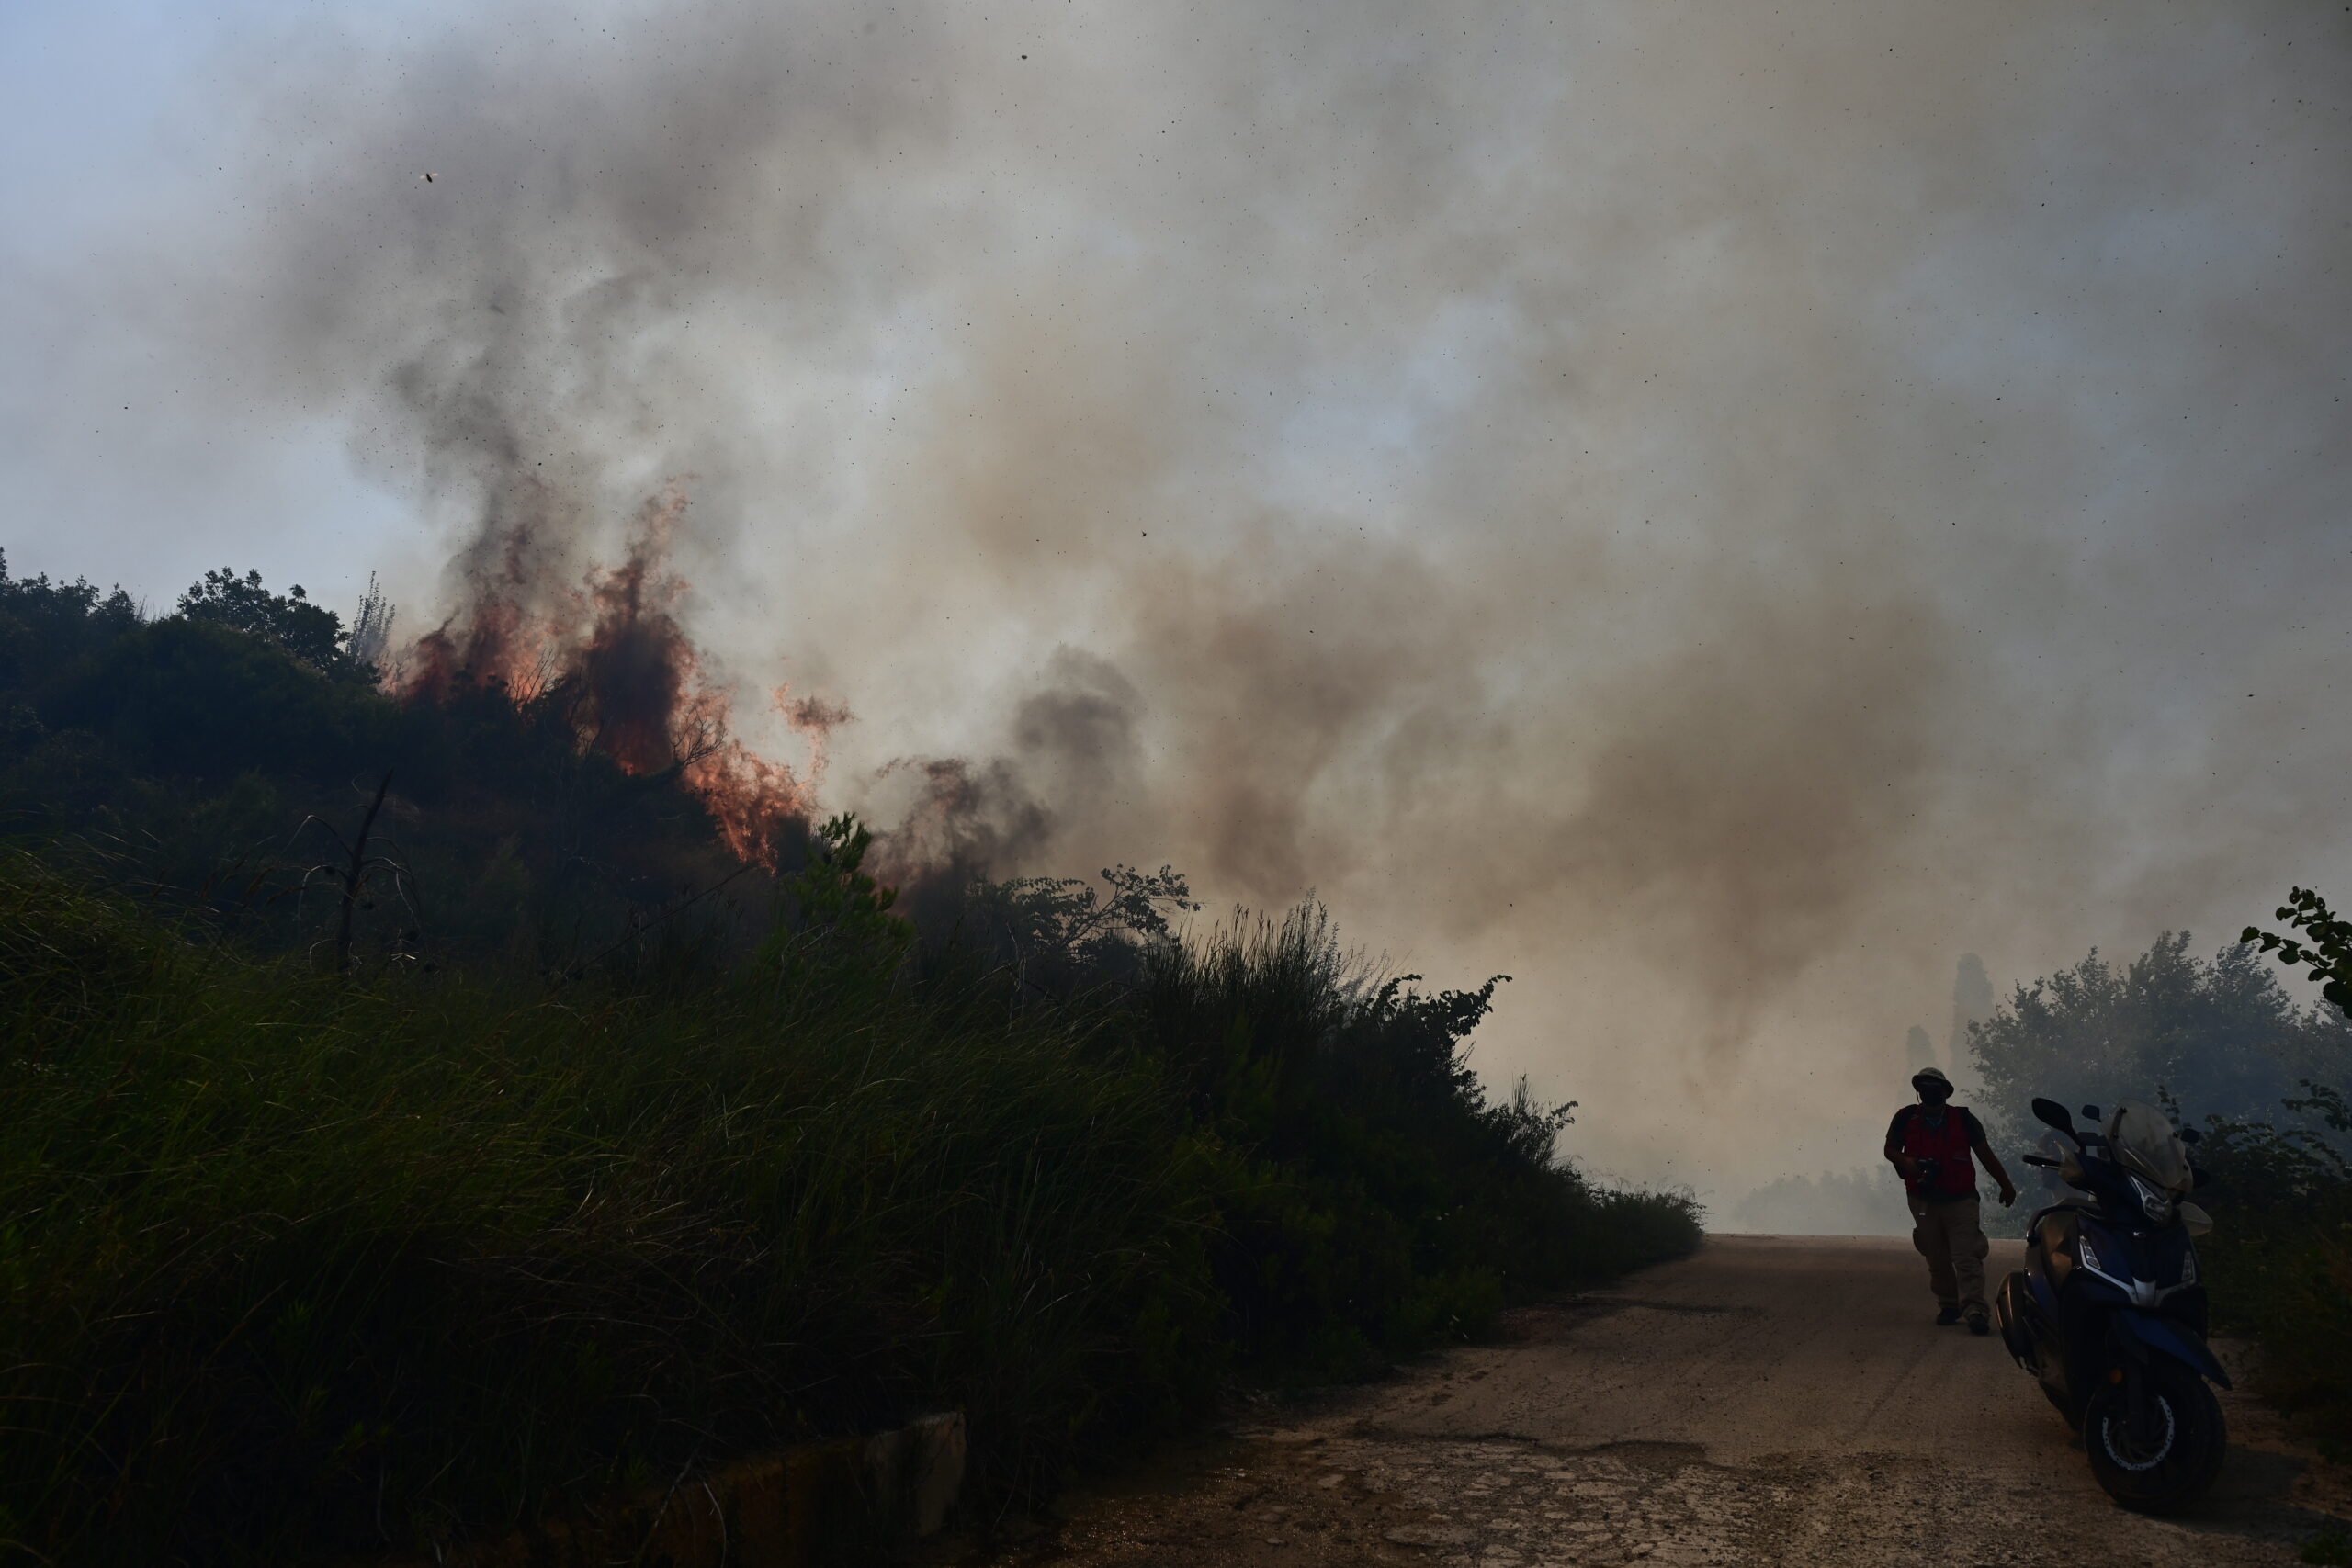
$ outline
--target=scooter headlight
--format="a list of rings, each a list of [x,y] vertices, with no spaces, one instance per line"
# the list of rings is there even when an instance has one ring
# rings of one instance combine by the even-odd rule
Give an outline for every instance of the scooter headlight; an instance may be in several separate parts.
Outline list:
[[[2079,1263],[2086,1269],[2096,1272],[2104,1272],[2097,1252],[2087,1235],[2078,1235],[2077,1240],[2077,1255]]]
[[[2170,1194],[2136,1174],[2130,1174],[2130,1181],[2147,1218],[2157,1224],[2169,1224],[2174,1217],[2174,1200]]]

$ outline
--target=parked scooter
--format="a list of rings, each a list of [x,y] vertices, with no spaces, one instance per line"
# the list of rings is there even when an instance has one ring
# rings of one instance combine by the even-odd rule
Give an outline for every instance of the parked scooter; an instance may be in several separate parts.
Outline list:
[[[2123,1506],[2154,1514],[2179,1510],[2205,1493],[2218,1473],[2226,1443],[2223,1416],[2207,1381],[2231,1387],[2230,1380],[2207,1346],[2207,1298],[2191,1238],[2211,1230],[2211,1218],[2185,1198],[2203,1174],[2191,1164],[2186,1145],[2198,1140],[2194,1129],[2177,1133],[2160,1110],[2134,1101],[2122,1101],[2100,1131],[2078,1131],[2064,1106],[2037,1098],[2032,1112],[2075,1145],[2060,1158],[2027,1154],[2025,1164],[2055,1170],[2077,1193],[2035,1213],[2029,1226],[2026,1269],[2007,1275],[1996,1293],[1995,1317],[2005,1344],[2072,1427],[2080,1429],[2095,1478]],[[2083,1108],[2096,1128],[2098,1109]]]

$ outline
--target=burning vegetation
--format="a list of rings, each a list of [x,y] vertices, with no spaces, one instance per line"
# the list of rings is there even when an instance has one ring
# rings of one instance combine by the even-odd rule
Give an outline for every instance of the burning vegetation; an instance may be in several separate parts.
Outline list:
[[[610,570],[592,565],[576,584],[551,590],[532,528],[520,523],[502,530],[488,570],[472,573],[469,600],[438,627],[419,638],[387,678],[390,689],[406,704],[446,704],[463,694],[500,694],[519,707],[544,706],[560,714],[584,752],[602,754],[632,777],[673,776],[704,804],[736,856],[774,870],[780,831],[810,819],[829,731],[853,716],[844,706],[776,687],[771,697],[777,710],[808,742],[812,755],[806,774],[753,752],[733,731],[733,687],[712,679],[675,613],[692,585],[669,564],[672,547],[689,503],[684,483],[676,481],[645,502],[633,521],[621,563]]]

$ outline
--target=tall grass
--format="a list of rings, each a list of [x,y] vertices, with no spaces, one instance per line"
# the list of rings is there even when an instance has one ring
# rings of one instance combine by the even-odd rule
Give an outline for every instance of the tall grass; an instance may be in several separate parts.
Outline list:
[[[2352,1110],[2340,1091],[2306,1083],[2304,1098],[2289,1100],[2289,1109],[2317,1113],[2324,1129],[2212,1117],[2198,1159],[2212,1175],[2211,1190],[2198,1196],[2215,1214],[2215,1230],[2198,1246],[2206,1269],[2218,1328],[2251,1338],[2260,1350],[2256,1383],[2333,1461],[2352,1463],[2352,1371],[2343,1348],[2352,1338],[2352,1164],[2342,1149],[2342,1135],[2352,1133]]]
[[[1468,1036],[1488,1010],[1501,976],[1473,991],[1416,992],[1411,976],[1382,977],[1341,948],[1322,910],[1309,904],[1279,919],[1239,918],[1198,942],[1166,950],[1148,967],[1137,1026],[1185,1092],[1194,1118],[1226,1156],[1216,1268],[1242,1355],[1276,1376],[1327,1378],[1357,1374],[1442,1337],[1476,1335],[1506,1301],[1612,1276],[1696,1245],[1697,1210],[1679,1195],[1595,1189],[1555,1152],[1573,1107],[1542,1108],[1530,1100],[1523,1081],[1510,1100],[1489,1104],[1469,1063]]]
[[[2251,1337],[2261,1349],[2257,1385],[2335,1463],[2352,1464],[2352,1369],[2343,1351],[2352,1340],[2352,1204],[2340,1194],[2320,1210],[2290,1220],[2280,1216],[2226,1232],[2220,1228],[2199,1249],[2208,1258],[2218,1326]]]
[[[389,974],[351,985],[201,941],[13,855],[0,865],[0,1553],[39,1562],[279,1562],[387,1550],[500,1527],[614,1483],[657,1483],[727,1456],[953,1404],[968,1412],[984,1500],[1049,1493],[1077,1451],[1150,1437],[1196,1415],[1227,1365],[1345,1371],[1469,1325],[1510,1291],[1612,1271],[1689,1245],[1688,1205],[1593,1192],[1534,1144],[1532,1107],[1487,1107],[1449,1074],[1471,998],[1352,986],[1320,931],[1297,922],[1167,955],[1134,998],[1020,1011],[975,981],[831,987],[772,964],[653,998],[494,977]]]

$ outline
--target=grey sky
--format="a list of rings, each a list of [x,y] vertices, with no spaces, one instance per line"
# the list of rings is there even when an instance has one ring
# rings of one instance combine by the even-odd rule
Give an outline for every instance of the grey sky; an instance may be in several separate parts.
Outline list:
[[[997,833],[1011,870],[1175,861],[1218,897],[1270,906],[1317,887],[1361,939],[1452,983],[1513,972],[1481,1064],[1587,1102],[1578,1145],[1610,1168],[1717,1186],[1869,1157],[1849,1143],[1897,1095],[1906,1026],[1941,1027],[1960,953],[1981,952],[1997,986],[2187,923],[2209,947],[2299,882],[2348,882],[2346,636],[2352,14],[2300,5],[1119,6],[1055,3],[372,9],[363,28],[300,8],[17,7],[0,20],[10,218],[0,310],[11,567],[119,579],[157,603],[224,561],[347,600],[379,569],[417,626],[464,603],[449,562],[528,522],[552,596],[611,550],[646,494],[690,474],[686,615],[779,755],[800,743],[760,707],[776,682],[847,704],[826,794],[892,822],[919,810],[901,757],[994,761],[996,819],[922,830]]]

